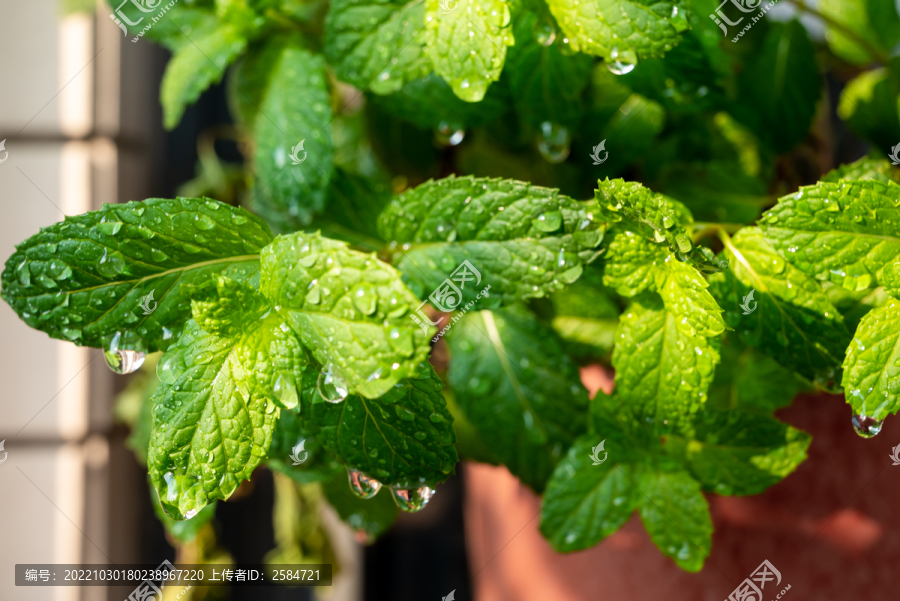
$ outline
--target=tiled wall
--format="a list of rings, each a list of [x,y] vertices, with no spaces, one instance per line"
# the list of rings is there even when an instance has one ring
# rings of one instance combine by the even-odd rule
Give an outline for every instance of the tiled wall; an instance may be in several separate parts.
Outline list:
[[[0,68],[0,138],[9,154],[0,166],[0,261],[5,262],[17,244],[42,227],[122,198],[144,198],[148,176],[149,120],[140,115],[157,112],[156,92],[133,75],[152,60],[152,46],[123,44],[120,31],[102,8],[97,15],[64,15],[56,0],[0,1],[0,39],[4,48]],[[0,464],[0,600],[105,600],[103,588],[64,588],[16,589],[12,576],[14,564],[32,562],[130,562],[138,557],[127,532],[135,529],[136,514],[127,509],[129,493],[111,489],[133,466],[127,461],[117,461],[109,443],[113,382],[99,351],[57,341],[27,327],[4,302],[0,307],[0,441],[5,441]]]

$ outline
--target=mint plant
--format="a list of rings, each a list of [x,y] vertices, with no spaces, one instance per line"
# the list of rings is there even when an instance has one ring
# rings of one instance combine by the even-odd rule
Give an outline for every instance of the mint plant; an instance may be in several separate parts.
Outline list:
[[[372,537],[384,533],[400,510],[420,511],[462,458],[502,465],[543,498],[539,529],[560,553],[593,547],[637,513],[658,549],[687,571],[699,571],[709,553],[713,527],[704,494],[755,495],[785,478],[804,460],[811,437],[773,417],[800,390],[844,391],[857,433],[870,438],[900,406],[896,344],[900,331],[900,176],[884,155],[899,165],[898,62],[888,55],[900,37],[900,17],[889,0],[856,3],[852,15],[836,2],[819,3],[827,41],[816,44],[799,21],[758,20],[742,32],[725,26],[746,14],[712,2],[477,0],[462,2],[367,0],[183,0],[143,33],[173,52],[159,95],[169,129],[207,87],[224,79],[248,164],[224,166],[207,155],[187,196],[110,205],[45,228],[18,246],[2,273],[2,297],[29,326],[74,344],[101,348],[116,373],[135,372],[149,353],[156,372],[128,394],[131,445],[148,470],[161,517],[177,539],[187,541],[261,464],[277,473],[276,558],[332,558],[319,527],[295,514],[326,499],[350,525]],[[872,155],[823,174],[815,155],[826,138],[822,78],[854,70],[836,112],[855,133],[873,144]],[[615,369],[615,390],[589,397],[578,368],[594,362]],[[126,24],[141,20],[143,8],[113,7]]]

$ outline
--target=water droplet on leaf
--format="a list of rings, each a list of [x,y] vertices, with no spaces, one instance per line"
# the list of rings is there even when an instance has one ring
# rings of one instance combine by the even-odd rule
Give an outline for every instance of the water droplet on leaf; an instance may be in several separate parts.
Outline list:
[[[145,358],[145,353],[139,350],[132,348],[126,348],[126,346],[132,346],[128,333],[117,332],[113,337],[108,348],[104,353],[107,365],[114,373],[121,374],[127,374],[132,373],[141,367]]]
[[[566,160],[570,153],[571,135],[567,128],[557,124],[548,121],[542,123],[538,141],[538,149],[543,158],[548,162],[553,164],[557,164]]]
[[[326,401],[332,403],[339,403],[345,400],[348,394],[348,388],[344,380],[334,373],[334,366],[330,364],[319,374],[317,382],[317,390],[320,396]]]
[[[359,471],[348,468],[348,475],[351,491],[358,497],[362,499],[369,499],[373,497],[378,493],[382,486],[380,482]]]
[[[628,49],[620,50],[617,46],[613,46],[609,53],[605,59],[605,63],[609,71],[617,75],[622,75],[627,74],[633,71],[638,61],[636,54],[633,50]]]
[[[875,420],[874,418],[861,415],[854,415],[852,418],[852,425],[855,432],[860,436],[864,438],[871,438],[877,435],[881,430],[883,426],[883,420]]]
[[[417,512],[423,509],[434,495],[434,489],[426,486],[412,489],[391,489],[392,496],[395,502],[401,510],[408,512]]]

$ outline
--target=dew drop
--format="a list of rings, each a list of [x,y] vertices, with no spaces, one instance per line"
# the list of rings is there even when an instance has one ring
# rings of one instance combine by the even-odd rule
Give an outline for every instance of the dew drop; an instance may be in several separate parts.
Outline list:
[[[629,49],[621,50],[616,46],[613,46],[605,59],[605,63],[609,71],[616,75],[622,75],[627,74],[634,70],[637,63],[637,57],[635,52]]]
[[[875,420],[874,418],[861,415],[854,415],[852,418],[852,425],[855,432],[860,436],[864,438],[871,438],[877,435],[881,431],[883,424],[883,420]]]
[[[673,6],[669,18],[669,22],[677,32],[683,32],[689,28],[688,20],[684,9],[677,6]]]
[[[339,403],[346,399],[348,392],[348,388],[344,380],[334,373],[334,366],[330,364],[318,375],[317,386],[317,390],[320,396],[326,401],[332,403]]]
[[[452,146],[456,146],[462,142],[465,136],[465,132],[462,128],[455,127],[447,122],[442,121],[434,131],[435,140],[440,145],[445,147]]]
[[[272,389],[276,399],[287,409],[294,409],[299,403],[299,397],[293,375],[289,372],[283,371],[279,371]],[[271,414],[274,410],[274,404],[266,406],[266,412]],[[271,405],[272,411],[268,410]]]
[[[562,214],[560,210],[551,210],[540,214],[532,222],[535,228],[544,232],[552,232],[558,230],[562,223]]]
[[[127,346],[133,346],[125,341],[131,337],[127,333],[117,332],[113,337],[105,354],[106,363],[113,372],[119,374],[127,374],[132,373],[141,367],[145,358],[145,353],[139,350],[124,348]]]
[[[373,287],[368,284],[362,284],[354,293],[352,298],[354,306],[365,315],[370,315],[374,313],[377,307],[377,296]]]
[[[556,38],[556,30],[554,25],[549,16],[544,16],[544,17],[536,21],[533,26],[532,31],[534,38],[541,46],[548,47],[552,45]]]
[[[392,496],[395,502],[401,510],[408,512],[417,512],[423,509],[434,495],[434,489],[426,486],[412,489],[391,489]]]
[[[109,277],[115,277],[124,271],[125,265],[124,257],[121,252],[115,251],[109,252],[108,249],[104,249],[104,252],[97,266],[97,271],[102,275]]]
[[[348,475],[351,491],[358,497],[362,499],[369,499],[373,497],[378,493],[382,486],[380,482],[359,471],[347,468]]]
[[[541,124],[541,131],[538,140],[538,149],[543,158],[548,162],[553,164],[557,164],[566,160],[570,152],[571,136],[568,129],[560,125],[548,121]]]

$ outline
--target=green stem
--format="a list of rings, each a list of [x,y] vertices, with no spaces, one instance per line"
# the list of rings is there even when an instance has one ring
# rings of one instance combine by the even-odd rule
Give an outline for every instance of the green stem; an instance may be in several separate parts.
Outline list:
[[[842,23],[823,13],[807,5],[804,0],[787,0],[800,10],[821,19],[828,27],[839,32],[845,37],[849,38],[862,47],[878,62],[885,65],[889,62],[890,58],[887,54],[871,44],[865,39]]]
[[[701,240],[709,236],[716,235],[720,232],[726,232],[732,234],[747,226],[745,224],[731,223],[695,222],[687,226],[692,230],[691,234],[692,240],[695,244]]]

